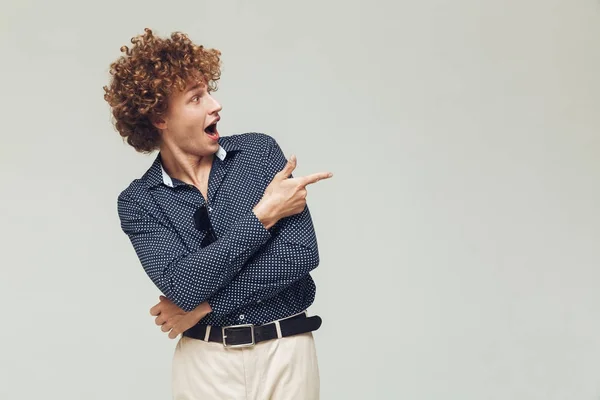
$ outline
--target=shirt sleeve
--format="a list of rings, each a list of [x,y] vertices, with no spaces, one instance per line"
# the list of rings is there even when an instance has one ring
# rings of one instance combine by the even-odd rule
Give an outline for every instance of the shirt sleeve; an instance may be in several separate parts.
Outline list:
[[[215,316],[224,316],[245,305],[262,301],[273,296],[303,277],[319,265],[319,254],[316,236],[309,208],[305,207],[301,213],[281,219],[271,230],[271,237],[265,245],[250,258],[245,266],[237,276],[226,286],[208,300]],[[276,141],[270,137],[269,151],[265,168],[266,172],[265,177],[269,183],[278,171],[282,170],[287,161],[282,151]]]
[[[192,252],[188,250],[175,232],[146,211],[135,201],[122,193],[118,199],[118,211],[123,231],[127,234],[146,273],[164,295],[185,311],[190,311],[206,300],[230,282],[254,253],[269,240],[271,234],[251,211],[237,221],[227,233],[206,247]]]

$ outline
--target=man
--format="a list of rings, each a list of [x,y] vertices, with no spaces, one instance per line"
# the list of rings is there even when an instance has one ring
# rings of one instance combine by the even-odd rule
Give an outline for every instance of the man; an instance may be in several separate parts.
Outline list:
[[[155,36],[146,28],[145,33],[132,39],[133,48],[121,47],[123,55],[111,65],[111,83],[105,87],[105,98],[112,108],[116,128],[129,144],[142,153],[159,152],[150,169],[139,179],[134,180],[118,197],[118,211],[123,231],[127,234],[147,274],[164,295],[151,310],[156,322],[171,339],[181,334],[173,359],[173,398],[178,399],[319,399],[319,372],[312,333],[322,322],[318,316],[308,316],[306,311],[315,298],[315,285],[309,273],[319,264],[318,246],[310,214],[306,204],[306,186],[333,175],[325,172],[302,177],[291,176],[297,162],[293,155],[287,162],[275,139],[263,134],[251,133],[221,137],[217,128],[221,106],[211,95],[220,76],[220,52],[195,45],[184,33],[174,33],[166,40]]]

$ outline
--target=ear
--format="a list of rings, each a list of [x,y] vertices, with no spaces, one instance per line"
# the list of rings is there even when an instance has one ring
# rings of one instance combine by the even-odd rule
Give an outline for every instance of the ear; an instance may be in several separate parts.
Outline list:
[[[150,120],[153,126],[157,128],[159,130],[165,130],[167,126],[167,123],[163,117],[158,116],[150,118]]]

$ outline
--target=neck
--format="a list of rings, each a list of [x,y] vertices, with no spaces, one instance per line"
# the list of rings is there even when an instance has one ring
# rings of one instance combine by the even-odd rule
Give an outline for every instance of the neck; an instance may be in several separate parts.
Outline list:
[[[165,145],[161,145],[160,149],[161,161],[164,169],[171,177],[192,185],[198,186],[210,170],[215,154],[202,155],[192,154],[184,152],[181,148],[175,148]]]

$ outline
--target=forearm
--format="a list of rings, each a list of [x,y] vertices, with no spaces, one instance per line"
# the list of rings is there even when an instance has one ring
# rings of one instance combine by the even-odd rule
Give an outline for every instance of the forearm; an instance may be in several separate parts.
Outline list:
[[[168,298],[184,310],[189,311],[206,300],[220,289],[226,286],[241,270],[247,261],[268,239],[270,235],[267,230],[259,229],[260,222],[254,214],[250,213],[238,222],[227,234],[208,246],[174,261],[166,266],[157,278],[159,281],[158,285]]]
[[[307,275],[319,265],[319,254],[317,242],[309,212],[307,208],[302,214],[282,221],[284,225],[280,231],[274,230],[274,238],[252,257],[248,261],[242,270],[229,284],[214,295],[208,301],[216,315],[226,315],[239,307],[268,299]]]
[[[249,211],[232,226],[227,233],[206,247],[191,252],[176,232],[147,212],[128,196],[119,196],[118,205],[123,231],[127,234],[146,273],[164,295],[185,311],[191,311],[231,281],[255,252],[268,241],[271,236],[253,211]]]
[[[245,267],[242,273],[235,278],[231,283],[211,297],[208,301],[214,314],[220,316],[226,315],[248,304],[255,304],[266,300],[274,296],[308,275],[312,270],[318,266],[318,262],[313,264],[306,264],[299,266],[291,267],[287,274],[281,273],[268,279],[256,279],[257,276],[264,276],[257,270],[261,269],[263,273],[265,268],[274,267],[272,266],[261,266]],[[277,268],[283,268],[280,263]]]

